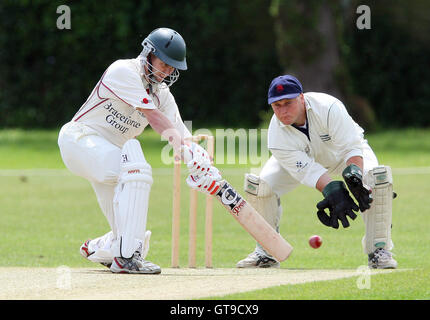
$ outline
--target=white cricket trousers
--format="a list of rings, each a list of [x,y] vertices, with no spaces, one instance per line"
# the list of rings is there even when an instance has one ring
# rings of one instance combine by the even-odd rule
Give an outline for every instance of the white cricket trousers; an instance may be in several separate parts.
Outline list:
[[[292,177],[282,166],[274,156],[272,155],[261,170],[259,177],[269,184],[274,192],[280,197],[291,191],[300,185],[300,182]],[[367,172],[377,166],[378,166],[378,161],[376,156],[371,148],[367,143],[363,143],[363,161],[364,165],[363,172],[363,178],[367,173]],[[328,174],[340,175],[346,167],[346,163],[343,160],[334,167],[328,169]]]
[[[78,122],[69,122],[62,127],[59,134],[58,143],[63,161],[66,166],[71,172],[88,180],[91,184],[96,194],[99,205],[107,219],[112,231],[117,235],[114,217],[113,205],[113,201],[120,171],[121,149],[101,136],[94,130]]]
[[[300,185],[300,182],[293,178],[281,165],[273,156],[266,162],[260,174],[260,178],[269,184],[275,194],[280,197],[290,192],[295,188]],[[366,218],[371,222],[366,222],[364,214],[361,215],[365,221],[366,230],[362,241],[364,253],[369,254],[375,249],[372,245],[368,245],[376,238],[374,227],[370,228],[369,226],[376,225],[376,219],[382,220],[381,214],[376,218],[372,210],[372,218]],[[363,179],[367,176],[368,172],[379,165],[377,158],[370,146],[365,142],[363,145],[363,162],[364,166],[363,171]],[[328,174],[332,175],[341,175],[346,166],[345,161],[340,161],[336,166],[328,169]],[[381,228],[383,235],[388,234],[388,232],[391,228],[391,223],[385,223]],[[393,246],[391,236],[386,236],[386,249],[391,250]],[[384,214],[384,221],[391,221],[391,211]],[[277,219],[280,219],[280,213],[276,211],[272,211],[274,215],[279,215]],[[385,201],[391,201],[391,198],[390,198]],[[366,211],[368,216],[370,211]],[[376,206],[377,204],[372,205]]]

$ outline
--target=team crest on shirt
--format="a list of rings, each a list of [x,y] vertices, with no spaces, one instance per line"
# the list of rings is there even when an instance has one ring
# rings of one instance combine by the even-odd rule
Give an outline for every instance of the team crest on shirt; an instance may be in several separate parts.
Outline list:
[[[299,172],[305,168],[306,166],[307,168],[308,163],[306,162],[307,163],[303,163],[303,162],[299,160],[300,161],[296,161],[296,164],[297,172]]]
[[[324,135],[319,135],[322,141],[325,142],[329,141],[331,140],[331,136],[330,136],[327,134],[322,134]]]

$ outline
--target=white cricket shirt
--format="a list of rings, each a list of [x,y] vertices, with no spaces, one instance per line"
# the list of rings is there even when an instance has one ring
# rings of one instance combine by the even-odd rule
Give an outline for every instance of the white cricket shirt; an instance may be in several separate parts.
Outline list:
[[[168,87],[164,85],[154,86],[155,90],[151,95],[149,89],[149,83],[140,76],[141,65],[138,57],[134,59],[125,59],[117,60],[109,66],[93,90],[90,96],[75,115],[72,121],[76,121],[82,123],[95,130],[109,141],[121,148],[126,141],[140,135],[148,124],[147,120],[142,113],[136,110],[136,108],[151,109],[159,109],[185,137],[191,135],[183,123],[177,106],[175,100]]]
[[[339,164],[344,163],[353,156],[363,156],[362,146],[365,141],[363,137],[363,129],[351,118],[342,102],[336,98],[327,94],[314,92],[304,93],[307,118],[308,132],[309,136],[290,125],[284,125],[274,114],[271,120],[268,131],[268,147],[278,161],[295,179],[308,186],[315,187],[318,180],[325,172],[335,169]]]

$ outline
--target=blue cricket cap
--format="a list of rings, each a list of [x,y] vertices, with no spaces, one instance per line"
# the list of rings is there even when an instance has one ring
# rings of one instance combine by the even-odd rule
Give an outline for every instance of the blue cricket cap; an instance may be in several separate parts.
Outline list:
[[[289,75],[283,75],[277,77],[273,79],[270,85],[268,93],[268,104],[272,104],[274,102],[284,99],[291,99],[296,97],[303,92],[302,86],[298,79],[293,76]]]

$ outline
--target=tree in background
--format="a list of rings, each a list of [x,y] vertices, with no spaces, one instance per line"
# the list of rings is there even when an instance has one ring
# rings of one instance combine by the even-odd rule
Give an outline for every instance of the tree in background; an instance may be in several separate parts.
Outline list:
[[[213,0],[197,1],[155,0],[105,1],[102,6],[99,1],[1,0],[0,8],[0,127],[57,128],[72,117],[85,100],[105,69],[116,59],[137,57],[141,49],[141,41],[153,29],[160,26],[171,27],[182,34],[187,43],[189,70],[181,73],[181,79],[172,88],[184,119],[193,121],[193,126],[254,127],[259,125],[262,113],[268,115],[267,94],[268,85],[275,76],[286,72],[294,74],[302,81],[306,91],[324,91],[342,99],[355,119],[367,130],[378,126],[429,126],[430,75],[426,67],[430,54],[429,17],[430,2],[423,0],[382,0],[365,2],[371,8],[371,30],[357,30],[357,7],[363,3],[358,0],[247,0]],[[70,6],[72,23],[70,31],[56,29],[57,7],[64,4]]]
[[[273,0],[270,9],[270,13],[275,18],[274,26],[277,37],[276,47],[280,61],[285,73],[290,73],[299,78],[303,85],[305,91],[312,91],[328,93],[342,100],[358,123],[367,128],[373,128],[376,120],[373,111],[365,98],[356,96],[351,88],[350,76],[342,50],[344,44],[343,35],[345,22],[344,12],[352,9],[351,5],[337,1],[327,0],[323,1],[317,0],[304,1],[294,0]]]
[[[344,1],[326,0],[322,1],[272,0],[270,12],[274,19],[274,27],[277,38],[276,47],[283,71],[297,76],[303,83],[305,91],[322,91],[340,98],[346,105],[351,115],[366,129],[374,129],[380,126],[428,126],[430,122],[430,112],[427,101],[430,97],[429,74],[422,66],[427,64],[430,46],[429,35],[430,20],[428,16],[430,3],[418,0],[412,1],[366,1],[371,13],[371,29],[361,29],[357,28],[357,8],[364,3],[356,0]]]
[[[429,16],[430,8],[430,2],[423,0],[402,1],[398,0],[379,0],[369,2],[372,14],[372,29],[361,32],[355,28],[355,21],[349,20],[344,36],[344,54],[348,65],[350,77],[353,89],[358,95],[366,97],[370,101],[381,126],[386,127],[430,127],[430,110],[429,106],[430,96],[430,74],[427,67],[430,54],[430,20]],[[362,2],[353,0],[352,6],[356,6]]]
[[[155,0],[105,1],[101,6],[99,1],[87,1],[5,0],[0,2],[0,108],[3,115],[0,119],[0,127],[40,127],[57,128],[72,117],[86,99],[106,68],[116,59],[137,57],[141,49],[140,43],[149,32],[160,26],[173,28],[183,36],[187,44],[187,57],[189,69],[181,74],[181,79],[172,88],[184,120],[193,120],[193,127],[217,125],[235,127],[259,125],[259,111],[267,107],[266,99],[267,83],[280,70],[273,44],[275,39],[270,16],[267,9],[271,0],[253,0],[245,1],[215,0],[197,1]],[[64,4],[71,8],[71,30],[60,30],[56,28],[57,6]]]

